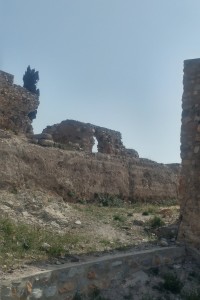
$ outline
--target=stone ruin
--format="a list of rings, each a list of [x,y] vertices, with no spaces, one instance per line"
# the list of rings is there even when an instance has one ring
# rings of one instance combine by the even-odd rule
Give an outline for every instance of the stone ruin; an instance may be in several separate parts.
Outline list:
[[[31,93],[26,89],[18,85],[13,84],[14,76],[5,72],[1,71],[0,72],[0,128],[4,130],[12,131],[16,133],[22,133],[27,135],[33,133],[33,129],[31,124],[33,119],[36,115],[39,104],[39,100],[37,95]]]
[[[140,158],[137,152],[132,149],[126,149],[122,141],[121,133],[116,131],[90,124],[71,120],[66,120],[54,125],[46,127],[41,134],[34,135],[31,123],[36,114],[39,103],[38,96],[17,85],[13,84],[13,76],[4,72],[0,71],[0,137],[1,141],[0,156],[2,168],[0,168],[0,188],[7,189],[24,188],[33,189],[37,188],[55,192],[66,200],[70,200],[68,194],[74,190],[77,199],[87,199],[92,201],[95,194],[117,195],[126,201],[164,201],[177,198],[177,180],[179,172],[179,166],[159,164],[149,160]],[[92,154],[95,138],[98,143],[98,153]],[[64,149],[72,151],[59,151]],[[6,159],[2,158],[7,153]],[[70,161],[73,156],[73,163]],[[9,143],[6,138],[10,138]],[[13,132],[18,136],[14,136]]]
[[[180,218],[181,220],[179,234],[179,239],[190,245],[200,250],[200,59],[193,59],[184,61],[184,75],[183,82],[184,88],[182,100],[182,115],[181,138],[181,149],[182,167],[180,181],[180,191],[179,193],[181,209],[181,214]]]
[[[120,132],[97,126],[87,123],[80,122],[72,120],[67,120],[63,121],[59,124],[48,126],[43,130],[42,134],[33,135],[32,121],[36,116],[39,104],[39,100],[38,96],[30,92],[26,89],[13,83],[14,76],[0,70],[0,129],[14,132],[17,134],[21,133],[32,138],[32,142],[37,143],[42,146],[52,146],[64,149],[71,150],[83,151],[88,153],[92,153],[92,150],[95,143],[95,137],[98,142],[98,152],[113,155],[124,155],[134,157],[139,157],[137,151],[130,149],[126,149],[123,144],[121,134]]]
[[[83,151],[88,153],[92,153],[92,150],[95,143],[95,137],[98,143],[97,149],[99,153],[114,155],[124,155],[138,158],[139,156],[135,150],[131,149],[126,149],[122,142],[122,138],[120,132],[101,127],[87,123],[71,120],[66,120],[52,126],[48,126],[43,130],[42,134],[36,135],[34,137],[37,143],[44,146],[49,146],[53,145],[59,147],[63,149]]]

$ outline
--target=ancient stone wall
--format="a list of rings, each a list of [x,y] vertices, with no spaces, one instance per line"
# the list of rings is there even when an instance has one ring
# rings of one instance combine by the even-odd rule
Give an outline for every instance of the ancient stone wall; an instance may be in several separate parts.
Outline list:
[[[123,156],[115,156],[99,153],[92,154],[78,151],[68,151],[51,147],[43,147],[29,143],[28,139],[23,139],[19,136],[3,137],[0,130],[0,166],[0,190],[18,190],[25,189],[50,191],[59,195],[66,201],[70,201],[75,202],[80,200],[95,201],[99,201],[97,196],[100,195],[104,197],[116,197],[126,201],[141,201],[157,203],[163,203],[167,202],[171,199],[177,199],[177,183],[179,173],[166,165],[161,164],[147,160]]]
[[[70,148],[77,150],[82,150],[86,152],[92,152],[92,148],[94,144],[94,128],[88,123],[84,123],[72,120],[65,120],[58,124],[56,124],[51,126],[47,126],[43,131],[43,133],[50,134],[51,134],[54,142],[68,146]]]
[[[159,248],[151,250],[145,250],[138,252],[134,252],[134,251],[103,256],[89,261],[68,263],[60,266],[49,266],[48,268],[34,274],[33,272],[28,276],[19,276],[12,280],[2,281],[0,287],[0,299],[5,300],[12,300],[21,299],[25,300],[38,299],[64,300],[71,299],[84,299],[80,296],[76,296],[78,291],[81,294],[90,294],[96,288],[100,290],[111,288],[111,283],[126,282],[134,274],[135,274],[131,288],[136,287],[141,279],[141,273],[145,275],[143,271],[151,268],[155,269],[159,267],[168,265],[172,267],[176,262],[176,265],[180,264],[185,258],[185,249],[180,247],[170,247],[166,248]],[[99,296],[95,297],[89,299],[109,299]],[[135,278],[138,276],[138,283]]]
[[[1,71],[0,72],[0,88],[8,86],[13,84],[14,78],[14,76],[8,73]]]
[[[125,155],[135,157],[139,157],[138,153],[132,149],[126,149],[123,144],[121,134],[120,132],[97,126],[89,123],[85,123],[72,120],[66,120],[52,126],[48,126],[43,130],[43,134],[47,134],[51,135],[54,142],[60,144],[65,149],[81,150],[87,152],[91,153],[96,139],[98,143],[98,152],[106,154],[117,155]]]
[[[117,196],[126,201],[142,200],[147,201],[163,201],[177,198],[177,178],[179,172],[165,165],[139,158],[138,153],[132,149],[126,149],[123,145],[120,132],[85,123],[69,120],[64,121],[59,124],[47,127],[42,134],[31,135],[31,139],[22,138],[20,133],[27,134],[33,133],[31,123],[39,104],[38,97],[21,87],[13,84],[13,76],[4,72],[0,72],[0,140],[1,144],[0,151],[0,189],[4,190],[11,189],[42,189],[55,192],[68,201],[86,200],[93,201],[96,195]],[[92,154],[92,149],[95,137],[98,142],[98,153]],[[69,198],[70,193],[76,195],[73,199]],[[63,151],[67,149],[80,151]],[[13,132],[19,134],[19,136],[14,135]]]
[[[95,130],[94,134],[98,142],[98,151],[101,153],[112,154],[116,155],[120,155],[124,152],[125,148],[123,144],[121,138],[122,140],[121,134],[120,132],[101,127],[95,126],[94,130]]]
[[[37,95],[31,93],[23,87],[13,84],[14,76],[10,74],[0,71],[0,129],[10,130],[16,133],[22,133],[27,134],[32,133],[32,128],[31,123],[36,113],[39,104],[39,100]]]
[[[182,100],[182,116],[181,139],[181,149],[182,167],[180,183],[180,193],[181,215],[181,221],[179,233],[179,239],[198,249],[200,248],[200,175],[200,59],[194,59],[184,61],[184,79],[183,77],[184,90]]]

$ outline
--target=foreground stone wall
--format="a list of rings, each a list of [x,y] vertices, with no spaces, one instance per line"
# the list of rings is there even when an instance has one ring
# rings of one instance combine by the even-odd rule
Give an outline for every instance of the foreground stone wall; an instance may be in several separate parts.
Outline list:
[[[184,90],[182,100],[182,110],[181,143],[181,149],[182,167],[180,183],[180,193],[181,215],[181,221],[179,233],[179,239],[190,245],[195,247],[196,249],[200,249],[200,175],[200,59],[194,59],[184,61],[184,79],[183,77]]]
[[[43,130],[43,134],[47,134],[52,136],[53,141],[60,146],[65,149],[81,150],[87,152],[92,153],[92,149],[95,143],[95,137],[98,143],[98,152],[106,154],[115,155],[125,155],[135,157],[139,157],[137,151],[131,149],[127,149],[123,146],[121,134],[120,132],[97,126],[89,123],[85,123],[77,121],[71,120],[65,120],[58,124],[48,126]]]
[[[0,71],[0,129],[4,129],[14,131],[12,132],[18,133],[29,134],[33,132],[31,124],[33,117],[37,110],[39,103],[38,96],[29,92],[29,91],[22,87],[17,85],[13,84],[14,76],[10,74]]]
[[[67,300],[73,300],[76,292],[87,294],[90,294],[96,287],[100,290],[109,288],[112,282],[116,281],[117,282],[125,281],[127,277],[135,274],[135,279],[141,272],[141,270],[146,270],[153,267],[157,267],[167,265],[171,265],[176,262],[176,264],[181,263],[185,258],[185,249],[180,247],[169,247],[169,248],[149,250],[137,252],[132,252],[124,254],[107,255],[96,259],[92,261],[77,263],[73,263],[59,267],[52,267],[51,269],[23,278],[16,278],[16,280],[6,281],[0,283],[0,299],[5,300],[19,299],[28,300],[36,299]]]

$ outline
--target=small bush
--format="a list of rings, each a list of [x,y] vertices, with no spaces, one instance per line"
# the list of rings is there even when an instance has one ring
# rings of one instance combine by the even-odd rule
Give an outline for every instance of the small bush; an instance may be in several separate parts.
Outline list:
[[[165,225],[165,223],[160,217],[156,216],[153,217],[153,218],[149,220],[150,227],[153,229],[160,227],[164,225]]]
[[[113,216],[113,220],[121,222],[124,222],[125,221],[125,217],[121,215],[117,214]]]
[[[65,251],[62,245],[53,245],[48,251],[49,256],[57,257],[61,255],[61,253],[65,252]]]
[[[86,205],[87,204],[87,200],[83,199],[79,199],[78,202],[79,203],[83,205]]]
[[[97,199],[100,206],[109,207],[123,207],[124,203],[122,199],[121,199],[116,196],[109,195],[105,194],[97,194]]]
[[[145,211],[141,214],[144,216],[148,216],[149,214],[149,212],[147,211]]]
[[[67,195],[72,198],[75,197],[75,192],[71,191],[68,191]]]
[[[183,285],[179,279],[178,280],[177,276],[171,273],[168,273],[164,275],[164,281],[163,285],[164,289],[169,291],[175,294],[176,294],[180,293],[181,289],[182,289]]]
[[[7,237],[13,234],[15,230],[14,224],[9,220],[7,219],[3,219],[1,223],[0,224],[0,231],[4,233],[2,234],[6,234],[4,235],[7,236]]]

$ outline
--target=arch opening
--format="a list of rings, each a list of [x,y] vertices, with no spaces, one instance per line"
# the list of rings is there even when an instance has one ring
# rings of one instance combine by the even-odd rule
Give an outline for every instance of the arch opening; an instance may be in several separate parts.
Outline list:
[[[92,148],[92,153],[97,153],[98,151],[98,142],[95,136],[93,137],[94,139],[94,144]]]

